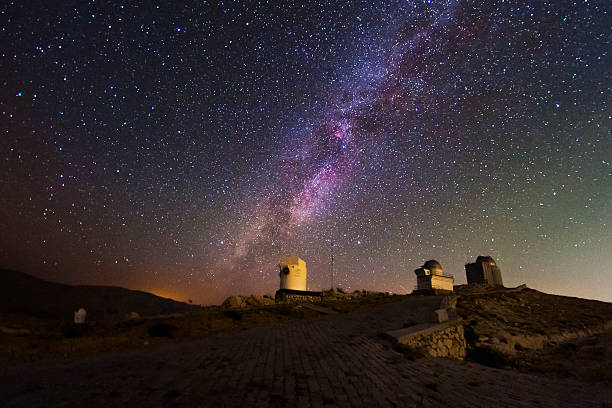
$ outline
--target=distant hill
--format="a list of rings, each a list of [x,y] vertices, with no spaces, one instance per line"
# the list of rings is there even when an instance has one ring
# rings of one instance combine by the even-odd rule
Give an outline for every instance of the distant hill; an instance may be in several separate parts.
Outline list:
[[[74,311],[82,307],[86,309],[88,314],[88,319],[99,319],[109,315],[136,312],[142,315],[151,315],[176,313],[196,310],[200,307],[157,296],[150,293],[109,286],[74,286],[46,281],[21,272],[0,269],[0,313],[25,314],[38,317],[64,319],[72,319]]]

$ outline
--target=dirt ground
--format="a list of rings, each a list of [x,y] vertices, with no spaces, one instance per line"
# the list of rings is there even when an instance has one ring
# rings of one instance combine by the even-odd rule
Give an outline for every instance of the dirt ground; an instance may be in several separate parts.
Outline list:
[[[191,406],[364,407],[382,406],[469,407],[612,407],[612,387],[610,383],[612,336],[611,331],[594,332],[603,327],[612,310],[612,304],[543,294],[535,291],[493,291],[481,294],[459,291],[458,311],[463,317],[472,353],[467,361],[422,358],[414,360],[399,352],[380,333],[428,320],[441,301],[441,296],[369,296],[323,304],[334,314],[322,314],[293,304],[242,310],[224,310],[212,308],[194,314],[164,319],[111,319],[81,328],[50,321],[22,321],[22,329],[29,327],[31,335],[0,335],[3,359],[0,363],[0,407],[118,406],[185,407]],[[0,326],[18,323],[3,316]]]
[[[0,314],[0,363],[7,364],[52,359],[71,359],[77,357],[130,349],[141,348],[160,343],[176,343],[204,338],[222,332],[237,331],[286,323],[298,320],[318,318],[320,314],[296,304],[280,304],[276,305],[238,309],[224,309],[216,306],[204,308],[200,311],[187,313],[165,318],[138,317],[134,318],[127,314],[111,314],[100,320],[94,320],[82,325],[76,325],[67,320],[47,319],[21,315]],[[323,305],[336,312],[344,313],[377,305],[401,300],[402,296],[391,296],[380,293],[362,294],[337,294],[337,298],[329,296]],[[3,333],[2,328],[18,333],[11,334]]]

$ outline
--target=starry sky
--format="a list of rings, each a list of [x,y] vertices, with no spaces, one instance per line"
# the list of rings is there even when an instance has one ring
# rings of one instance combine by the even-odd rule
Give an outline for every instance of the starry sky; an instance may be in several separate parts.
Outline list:
[[[330,258],[333,251],[336,285],[348,290],[365,289],[407,294],[416,286],[414,270],[428,259],[437,259],[457,283],[466,283],[464,264],[483,254],[495,257],[507,287],[522,284],[548,292],[612,301],[612,18],[610,1],[328,1],[313,2],[208,2],[6,1],[0,7],[0,265],[64,283],[117,285],[204,304],[217,304],[230,294],[273,294],[278,287],[278,262],[282,256],[299,256],[307,262],[310,291],[330,287]]]

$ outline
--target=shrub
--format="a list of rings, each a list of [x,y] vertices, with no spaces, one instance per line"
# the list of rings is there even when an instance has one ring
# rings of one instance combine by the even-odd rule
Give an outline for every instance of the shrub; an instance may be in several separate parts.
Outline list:
[[[468,345],[470,345],[475,344],[478,340],[479,337],[475,330],[473,326],[469,325],[464,325],[464,333],[465,339]]]
[[[178,329],[176,326],[170,324],[164,323],[156,323],[149,327],[148,334],[153,337],[172,337],[173,332]]]
[[[490,367],[497,368],[502,368],[506,366],[512,365],[510,359],[506,355],[499,351],[495,349],[489,347],[483,346],[477,346],[479,347],[468,348],[467,353],[467,359],[476,363]]]
[[[433,391],[438,392],[438,384],[436,383],[429,383],[425,385],[427,386],[426,387]]]
[[[284,316],[293,316],[294,314],[294,308],[292,305],[286,304],[281,304],[274,308],[272,311],[279,315]]]
[[[228,310],[223,312],[225,316],[234,320],[238,321],[242,320],[243,316],[241,312],[236,310]]]
[[[82,332],[75,326],[67,326],[62,329],[62,335],[66,338],[76,338],[82,336]]]
[[[402,344],[398,344],[395,346],[395,350],[401,353],[410,361],[414,361],[421,358],[426,357],[427,353],[424,347],[419,347],[407,346]]]
[[[116,328],[130,328],[135,327],[144,323],[146,321],[143,319],[129,319],[125,320],[121,320],[114,325]]]

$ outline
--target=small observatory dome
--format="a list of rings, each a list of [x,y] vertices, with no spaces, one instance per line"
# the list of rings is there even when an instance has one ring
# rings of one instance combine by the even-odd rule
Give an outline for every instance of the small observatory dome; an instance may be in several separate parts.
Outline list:
[[[433,275],[442,275],[442,268],[439,262],[435,260],[428,260],[423,264],[422,268],[427,269],[429,269]]]

